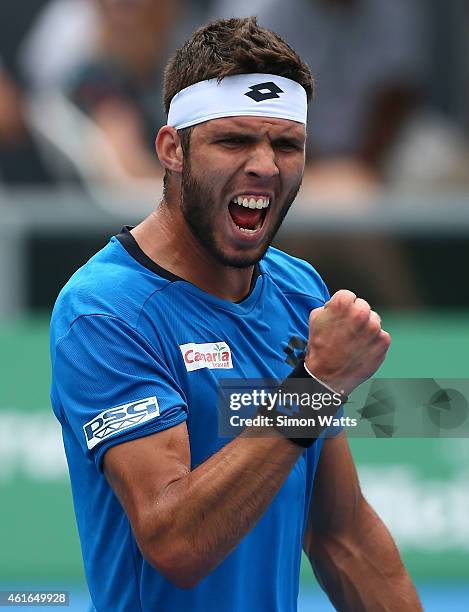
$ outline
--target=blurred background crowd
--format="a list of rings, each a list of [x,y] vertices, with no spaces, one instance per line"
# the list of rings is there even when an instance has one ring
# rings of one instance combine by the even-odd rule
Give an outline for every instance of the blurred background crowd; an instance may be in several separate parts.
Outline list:
[[[386,326],[395,337],[384,375],[468,377],[469,287],[464,273],[469,253],[469,3],[464,0],[118,0],[0,0],[0,210],[3,228],[0,244],[0,342],[4,349],[0,369],[6,374],[0,406],[0,488],[6,501],[0,511],[3,524],[18,524],[4,548],[9,554],[0,560],[0,581],[37,577],[83,580],[63,457],[48,407],[47,318],[57,293],[71,274],[126,223],[135,225],[159,200],[162,172],[154,151],[154,137],[165,120],[162,103],[162,76],[166,60],[195,28],[216,17],[257,15],[259,23],[281,34],[311,67],[317,88],[308,116],[307,161],[303,187],[275,244],[315,264],[331,289],[350,288],[389,315]],[[365,489],[385,518],[417,578],[462,578],[469,598],[468,440],[391,441],[393,448],[356,440],[354,449]],[[32,489],[38,495],[36,510],[47,529],[39,530],[29,504]],[[459,610],[457,601],[436,609]],[[47,443],[40,443],[35,432],[40,427]]]
[[[297,213],[320,216],[332,211],[338,220],[375,219],[382,227],[398,203],[403,203],[399,213],[405,231],[410,208],[424,220],[428,213],[438,228],[438,215],[459,227],[459,216],[451,217],[451,204],[461,211],[460,195],[469,191],[469,121],[468,50],[469,10],[465,0],[296,0],[288,4],[280,0],[173,0],[28,0],[27,12],[13,0],[2,0],[0,11],[0,193],[5,194],[26,187],[83,193],[110,212],[122,209],[111,193],[132,193],[127,212],[142,216],[148,209],[141,202],[154,204],[161,189],[162,170],[154,152],[154,138],[165,117],[162,107],[162,74],[167,58],[194,28],[212,18],[256,14],[260,23],[280,33],[310,65],[316,82],[316,95],[309,113],[306,169],[302,191],[296,207]],[[455,289],[455,275],[447,272],[452,260],[469,255],[458,242],[437,255],[437,274],[448,282],[435,292],[421,263],[422,254],[435,254],[434,244],[417,249],[413,245],[395,241],[386,233],[342,234],[341,251],[349,253],[345,261],[327,234],[317,235],[312,252],[310,235],[295,238],[297,255],[313,258],[333,289],[350,283],[378,305],[410,308],[462,304],[469,294],[460,287]],[[26,299],[34,306],[50,306],[54,297],[45,284]],[[69,269],[59,276],[64,281]]]
[[[260,23],[280,33],[310,65],[317,83],[316,98],[309,115],[308,168],[304,186],[313,194],[346,199],[385,186],[437,187],[467,183],[469,112],[467,84],[467,36],[469,25],[467,6],[458,0],[297,0],[288,4],[279,0],[185,0],[29,0],[27,12],[12,0],[3,0],[0,7],[1,104],[0,111],[1,175],[5,184],[100,180],[111,182],[159,177],[162,173],[154,154],[154,134],[165,121],[161,101],[162,72],[169,54],[194,28],[213,17],[257,14]],[[60,164],[52,162],[51,145],[68,158]],[[81,159],[96,159],[96,165],[89,172]],[[56,121],[56,114],[70,114],[70,122]],[[84,136],[91,130],[95,138]]]

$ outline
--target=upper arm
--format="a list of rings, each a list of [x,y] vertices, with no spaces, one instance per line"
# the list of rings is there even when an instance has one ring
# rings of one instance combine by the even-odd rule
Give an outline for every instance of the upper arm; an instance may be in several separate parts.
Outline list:
[[[103,459],[103,472],[122,505],[128,517],[140,548],[144,552],[147,535],[146,531],[147,519],[154,512],[159,500],[172,483],[190,473],[190,448],[186,423],[184,422],[166,430],[134,440],[115,445],[106,452]]]
[[[353,527],[363,499],[354,462],[345,432],[341,432],[337,437],[325,439],[315,477],[313,494],[310,506],[304,544],[306,552],[310,552],[314,540],[319,537],[325,537],[329,534],[347,533]]]

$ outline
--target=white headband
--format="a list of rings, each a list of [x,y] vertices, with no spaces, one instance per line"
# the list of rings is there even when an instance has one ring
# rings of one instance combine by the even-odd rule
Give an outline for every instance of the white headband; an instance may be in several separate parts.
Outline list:
[[[168,125],[181,129],[206,121],[223,117],[240,116],[262,116],[286,119],[306,124],[307,108],[307,98],[305,89],[298,82],[276,75],[255,73],[237,75],[225,77],[219,82],[215,79],[201,81],[182,90],[175,95],[171,101],[168,116]]]

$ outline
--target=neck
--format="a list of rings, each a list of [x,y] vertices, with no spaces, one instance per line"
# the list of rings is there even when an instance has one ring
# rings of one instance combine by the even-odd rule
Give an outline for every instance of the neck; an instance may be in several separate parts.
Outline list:
[[[159,265],[174,274],[190,282],[205,292],[226,300],[234,302],[240,301],[249,293],[254,267],[239,269],[226,266],[216,260],[194,236],[176,207],[170,207],[163,201],[160,206],[141,223],[131,231],[133,236],[144,253]]]

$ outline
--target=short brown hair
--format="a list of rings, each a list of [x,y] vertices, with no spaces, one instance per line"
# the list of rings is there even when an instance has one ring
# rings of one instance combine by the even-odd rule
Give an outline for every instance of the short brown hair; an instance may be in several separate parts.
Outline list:
[[[226,76],[249,73],[262,73],[273,74],[294,80],[304,87],[309,102],[313,93],[313,80],[309,67],[299,56],[279,35],[258,25],[255,17],[216,20],[197,29],[189,40],[175,53],[166,66],[164,78],[164,109],[168,113],[171,100],[181,90],[200,81],[215,78],[221,80]]]

